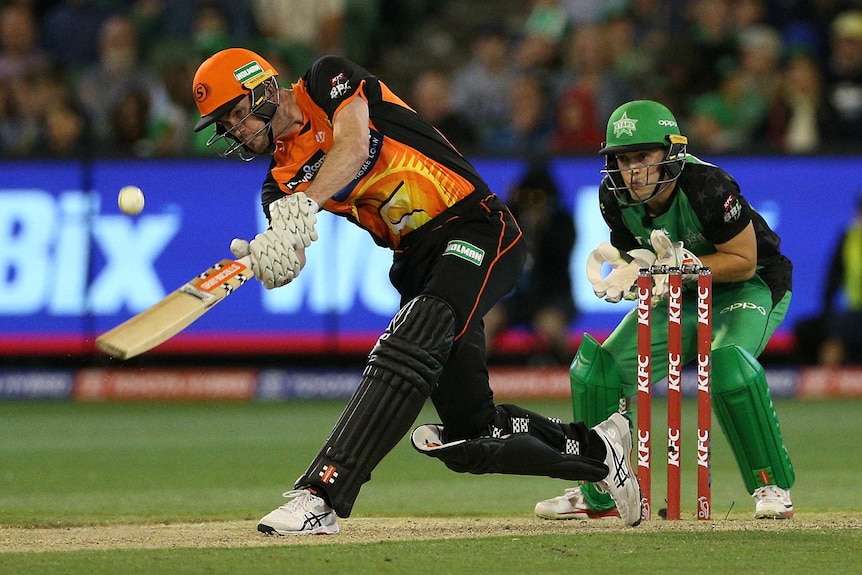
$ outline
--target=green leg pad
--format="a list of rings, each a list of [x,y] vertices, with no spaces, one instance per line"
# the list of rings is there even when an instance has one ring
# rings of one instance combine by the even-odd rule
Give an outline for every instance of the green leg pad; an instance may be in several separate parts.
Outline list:
[[[570,367],[570,378],[572,394],[574,421],[584,421],[588,426],[593,427],[621,409],[622,385],[613,359],[594,338],[585,333],[577,354]],[[584,498],[591,508],[598,511],[613,509],[615,506],[609,494],[598,492],[592,483],[582,482],[581,487]]]
[[[763,368],[751,354],[735,345],[712,350],[712,393],[714,410],[734,453],[746,487],[749,493],[753,493],[758,487],[773,483],[784,489],[790,489],[795,481],[795,473],[781,435],[777,416],[767,384]]]
[[[620,402],[622,394],[622,387],[615,363],[609,353],[603,349],[595,339],[585,333],[577,354],[571,364],[570,371],[574,421],[583,421],[591,428],[620,410]]]

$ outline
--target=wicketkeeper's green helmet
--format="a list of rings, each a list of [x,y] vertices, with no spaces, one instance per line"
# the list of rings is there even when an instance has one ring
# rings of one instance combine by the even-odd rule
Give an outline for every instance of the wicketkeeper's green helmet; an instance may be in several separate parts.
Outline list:
[[[633,200],[628,192],[617,165],[616,154],[620,153],[665,148],[666,152],[663,161],[649,166],[662,170],[663,174],[658,181],[654,193],[646,201],[651,199],[679,177],[685,163],[687,138],[681,135],[676,119],[667,107],[657,102],[649,100],[635,100],[622,105],[613,112],[608,120],[605,143],[599,153],[606,157],[606,166],[603,171],[610,179],[609,186],[622,204],[629,205],[644,202]]]

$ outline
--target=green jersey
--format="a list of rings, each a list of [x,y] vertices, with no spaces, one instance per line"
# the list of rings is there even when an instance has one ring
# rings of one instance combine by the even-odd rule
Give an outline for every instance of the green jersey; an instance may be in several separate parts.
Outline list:
[[[716,252],[716,245],[727,242],[744,230],[749,223],[753,224],[757,242],[758,258],[757,274],[770,288],[775,303],[792,288],[792,262],[780,252],[780,238],[769,226],[763,218],[743,197],[737,183],[728,173],[716,166],[689,155],[671,198],[662,214],[652,217],[647,212],[644,204],[621,206],[607,184],[607,177],[601,184],[599,194],[601,212],[610,230],[610,242],[623,252],[638,248],[652,249],[649,240],[651,232],[656,229],[663,229],[673,242],[682,241],[687,249],[699,257]]]

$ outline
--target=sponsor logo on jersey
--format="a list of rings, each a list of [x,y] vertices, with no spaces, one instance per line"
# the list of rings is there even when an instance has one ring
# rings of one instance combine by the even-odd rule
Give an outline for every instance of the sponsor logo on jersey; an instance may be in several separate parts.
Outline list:
[[[448,243],[443,255],[453,255],[461,258],[477,266],[481,266],[485,253],[483,250],[463,240],[453,240]]]
[[[339,73],[338,75],[330,79],[330,83],[332,87],[330,93],[330,98],[335,99],[340,97],[349,92],[351,88],[349,80],[344,73]]]
[[[732,195],[727,198],[723,205],[724,213],[724,222],[729,223],[738,220],[741,214],[742,206],[737,196],[736,195]]]
[[[309,183],[313,180],[320,168],[325,158],[326,154],[320,149],[308,159],[308,160],[296,173],[293,178],[284,183],[289,190],[296,190],[300,185]]]
[[[633,136],[633,132],[637,130],[636,125],[639,120],[627,118],[627,112],[624,112],[621,118],[617,121],[613,122],[614,132],[616,137],[620,137],[623,133],[629,136]]]
[[[369,153],[367,158],[350,183],[334,194],[332,198],[337,201],[345,201],[358,183],[361,180],[372,170],[379,158],[382,145],[383,135],[379,132],[375,130],[371,130],[369,138]]]
[[[740,310],[754,310],[761,314],[761,315],[766,316],[767,312],[764,307],[750,302],[735,302],[730,305],[722,309],[720,312],[722,314],[728,313]]]

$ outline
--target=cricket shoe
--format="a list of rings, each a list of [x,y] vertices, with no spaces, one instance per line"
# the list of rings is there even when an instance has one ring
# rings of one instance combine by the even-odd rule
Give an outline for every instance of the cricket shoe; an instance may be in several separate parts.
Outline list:
[[[280,536],[310,534],[333,534],[339,531],[336,515],[332,508],[320,497],[307,490],[291,490],[283,494],[289,501],[262,518],[257,527],[258,531],[267,535],[276,535]]]
[[[590,507],[584,497],[580,487],[574,487],[565,489],[564,494],[553,498],[538,502],[535,507],[535,514],[539,517],[545,519],[558,520],[577,519],[581,520],[594,519],[614,519],[620,517],[619,511],[615,508],[604,510],[596,510]]]
[[[774,485],[766,485],[755,490],[752,496],[756,500],[755,519],[788,519],[794,517],[794,510],[789,491]]]
[[[621,413],[615,413],[607,419],[593,428],[605,443],[607,452],[604,462],[609,470],[608,476],[603,480],[596,483],[599,490],[608,493],[614,501],[621,518],[626,525],[635,526],[640,525],[642,513],[642,502],[639,484],[630,464],[632,447],[630,422]]]

